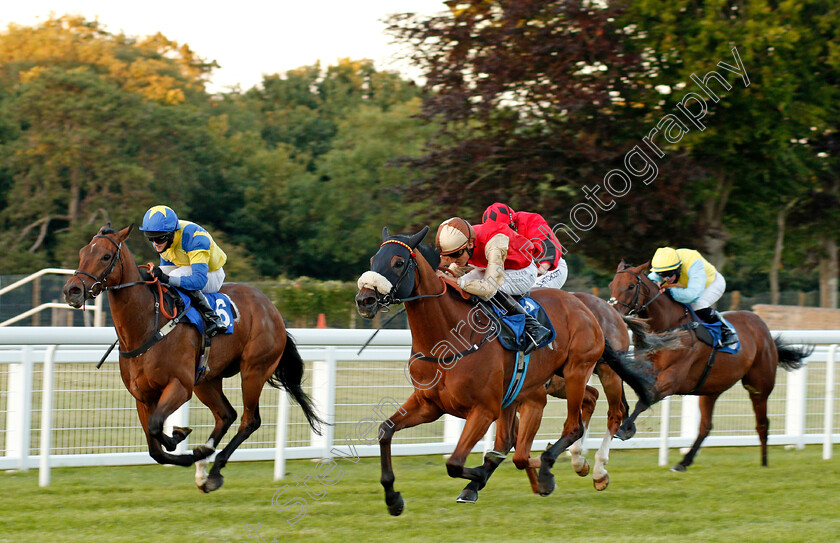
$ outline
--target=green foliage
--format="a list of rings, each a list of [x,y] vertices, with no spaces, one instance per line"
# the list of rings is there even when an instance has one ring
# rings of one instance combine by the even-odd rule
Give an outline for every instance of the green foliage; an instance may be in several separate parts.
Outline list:
[[[317,315],[325,314],[327,325],[331,327],[347,328],[349,323],[356,318],[354,298],[358,290],[354,282],[328,281],[320,281],[305,277],[300,277],[293,280],[282,278],[276,281],[254,283],[254,285],[266,293],[281,313],[288,324],[297,327],[315,327]]]

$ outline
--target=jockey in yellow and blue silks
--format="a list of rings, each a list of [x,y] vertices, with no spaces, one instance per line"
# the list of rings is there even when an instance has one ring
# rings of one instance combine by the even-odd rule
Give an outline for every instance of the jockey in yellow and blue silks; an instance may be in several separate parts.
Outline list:
[[[206,334],[211,337],[226,330],[226,326],[210,305],[203,293],[218,292],[222,285],[225,275],[223,267],[227,259],[226,255],[204,228],[192,222],[180,220],[172,209],[163,205],[152,206],[145,214],[140,229],[152,243],[155,249],[160,255],[160,264],[150,272],[163,283],[178,287],[185,291],[206,322]]]
[[[660,285],[660,292],[668,291],[673,300],[689,305],[701,319],[708,323],[722,323],[721,345],[725,346],[734,342],[735,338],[727,326],[720,321],[720,316],[711,306],[720,299],[726,289],[726,281],[722,274],[696,250],[680,248],[664,247],[657,249],[651,262],[651,271],[648,278]]]

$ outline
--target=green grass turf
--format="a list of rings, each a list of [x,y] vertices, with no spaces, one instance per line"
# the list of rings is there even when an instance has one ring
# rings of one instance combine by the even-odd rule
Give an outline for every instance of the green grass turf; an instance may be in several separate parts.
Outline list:
[[[193,469],[157,466],[54,469],[50,487],[39,489],[37,469],[26,473],[0,473],[0,542],[220,542],[261,541],[246,532],[245,524],[259,524],[262,541],[285,540],[366,542],[439,541],[732,542],[840,542],[840,448],[835,446],[833,460],[821,460],[822,447],[812,445],[801,451],[770,447],[770,468],[760,468],[757,447],[703,449],[687,473],[675,473],[657,465],[657,451],[646,450],[613,451],[610,463],[611,485],[605,492],[595,492],[590,477],[578,478],[563,455],[553,469],[559,487],[547,498],[532,495],[526,477],[508,461],[502,464],[475,505],[458,504],[453,501],[466,481],[448,478],[441,455],[394,458],[396,485],[407,501],[402,517],[390,517],[385,506],[379,480],[379,459],[365,457],[355,464],[338,459],[343,475],[334,486],[325,487],[315,480],[316,462],[290,461],[285,481],[273,482],[271,462],[231,463],[225,469],[226,483],[219,491],[204,496],[193,486]],[[290,485],[277,501],[278,506],[297,496],[307,500],[308,511],[294,526],[287,523],[298,508],[279,511],[272,507],[272,496],[285,485]],[[312,492],[327,492],[317,501],[295,486],[292,476],[307,477]],[[480,458],[474,454],[467,465],[478,465]],[[677,451],[671,451],[671,465],[679,459]],[[592,463],[594,450],[586,454]]]

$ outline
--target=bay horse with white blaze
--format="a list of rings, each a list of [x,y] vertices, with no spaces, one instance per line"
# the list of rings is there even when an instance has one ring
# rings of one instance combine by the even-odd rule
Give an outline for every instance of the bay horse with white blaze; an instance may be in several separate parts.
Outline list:
[[[695,333],[681,332],[683,349],[660,351],[650,356],[650,362],[619,368],[619,374],[639,394],[639,400],[632,414],[623,424],[619,434],[643,411],[663,398],[674,394],[699,396],[701,417],[698,435],[690,450],[671,470],[684,471],[691,464],[703,441],[712,430],[712,413],[717,398],[740,380],[749,395],[756,418],[756,428],[761,444],[761,465],[767,466],[767,439],[768,433],[767,400],[774,387],[777,365],[788,371],[800,368],[812,350],[785,345],[778,339],[774,339],[766,325],[755,313],[748,311],[733,311],[724,313],[725,318],[735,327],[740,341],[740,350],[734,354],[719,351],[713,360],[711,346],[698,340]],[[650,327],[655,332],[674,331],[691,322],[686,308],[666,294],[661,294],[659,286],[647,277],[648,263],[633,268],[622,261],[610,286],[611,302],[622,314],[636,314],[647,319]]]
[[[587,382],[602,355],[617,364],[620,356],[606,343],[601,328],[590,310],[572,294],[556,289],[536,289],[532,293],[546,311],[557,333],[553,343],[531,353],[529,368],[518,396],[503,410],[502,402],[506,386],[513,378],[516,353],[505,350],[497,339],[486,315],[447,287],[435,271],[441,260],[434,250],[420,244],[428,231],[427,226],[416,234],[391,236],[383,229],[381,248],[371,259],[371,268],[360,277],[356,305],[362,317],[373,318],[380,309],[394,303],[404,302],[412,337],[412,355],[408,369],[415,390],[400,409],[380,426],[381,479],[389,512],[393,515],[402,514],[405,500],[394,488],[394,475],[391,460],[391,440],[395,431],[437,420],[444,412],[467,420],[454,451],[446,462],[448,476],[468,479],[478,484],[468,486],[458,501],[476,501],[470,494],[480,490],[514,445],[517,449],[512,460],[517,468],[527,470],[534,491],[544,496],[553,492],[555,484],[551,469],[558,455],[584,435],[585,423],[580,412]],[[545,385],[554,374],[564,377],[567,402],[567,416],[560,438],[538,458],[530,458],[530,449],[541,420],[546,400]],[[470,469],[464,466],[468,454],[497,419],[495,450],[487,454],[482,466]],[[442,346],[464,344],[473,346],[458,352],[452,352]],[[522,415],[517,425],[516,410]]]
[[[239,314],[233,333],[217,335],[213,340],[207,369],[199,383],[195,384],[197,362],[203,337],[193,325],[178,325],[144,353],[130,357],[124,355],[147,343],[169,319],[163,318],[159,324],[155,309],[159,294],[156,281],[144,280],[125,242],[134,225],[116,232],[106,224],[80,252],[79,267],[63,288],[65,299],[70,306],[78,309],[89,299],[107,291],[115,328],[121,349],[119,361],[120,373],[125,386],[135,399],[139,418],[147,439],[150,454],[158,463],[188,466],[196,463],[196,485],[204,492],[216,491],[224,482],[220,472],[235,449],[260,427],[259,399],[265,383],[287,390],[299,404],[312,428],[317,432],[322,422],[301,386],[304,364],[275,306],[260,290],[246,285],[226,284],[221,290],[233,300]],[[189,428],[175,428],[171,437],[162,430],[165,419],[191,398],[193,393],[214,413],[215,425],[207,442],[186,454],[168,454],[191,433]],[[207,458],[212,455],[238,414],[222,392],[222,379],[240,373],[244,410],[238,432],[216,457],[210,472],[206,472]]]

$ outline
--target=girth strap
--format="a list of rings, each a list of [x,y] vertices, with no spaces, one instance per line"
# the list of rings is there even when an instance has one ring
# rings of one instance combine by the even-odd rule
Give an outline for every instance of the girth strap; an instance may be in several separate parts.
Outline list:
[[[695,394],[702,386],[705,382],[711,370],[716,358],[717,349],[713,347],[711,349],[711,353],[708,360],[703,372],[700,378],[697,383],[689,393],[689,395]]]
[[[120,356],[127,358],[133,358],[145,353],[172,331],[186,313],[183,312],[167,323],[159,330],[139,347],[130,351],[119,351]]]
[[[524,382],[528,367],[530,357],[530,353],[525,356],[521,351],[517,353],[518,363],[514,369],[514,373],[512,377],[502,401],[502,409],[503,409],[510,405],[520,392]]]

